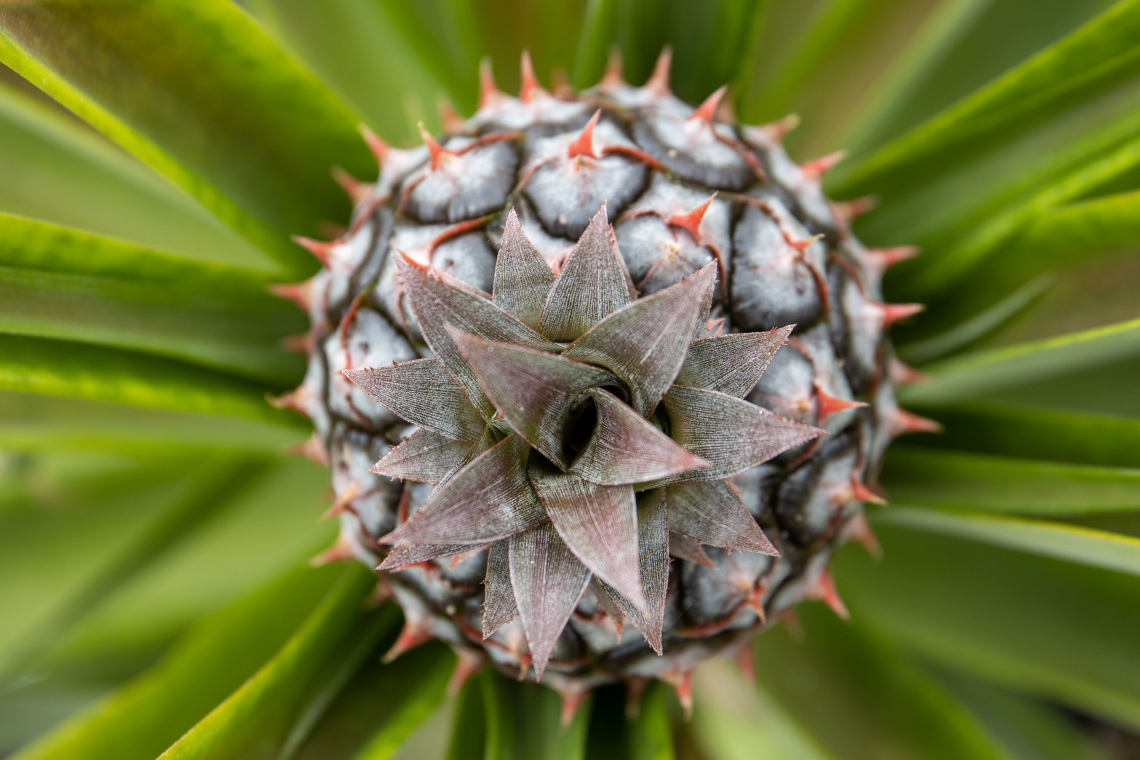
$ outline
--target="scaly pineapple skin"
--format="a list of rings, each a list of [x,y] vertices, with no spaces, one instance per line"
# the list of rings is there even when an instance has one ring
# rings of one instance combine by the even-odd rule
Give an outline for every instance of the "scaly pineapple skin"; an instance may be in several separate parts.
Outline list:
[[[781,349],[748,399],[779,414],[825,428],[832,433],[734,478],[745,504],[781,553],[779,558],[707,547],[708,567],[691,560],[693,546],[672,545],[663,656],[655,655],[632,625],[615,625],[616,609],[587,591],[555,649],[546,681],[572,700],[593,686],[619,679],[635,685],[659,677],[686,689],[688,674],[701,659],[732,648],[803,599],[821,599],[844,614],[826,568],[833,550],[850,537],[872,543],[862,509],[889,439],[917,424],[895,405],[885,327],[899,313],[881,305],[879,279],[890,252],[867,251],[851,234],[843,207],[828,203],[818,182],[828,160],[798,167],[778,142],[787,124],[744,127],[711,119],[715,99],[695,111],[669,94],[660,70],[643,88],[629,87],[612,73],[593,91],[555,98],[539,88],[524,66],[524,90],[517,100],[485,86],[481,108],[443,143],[406,151],[390,148],[369,136],[383,169],[375,186],[344,181],[357,202],[351,229],[331,244],[306,243],[326,264],[311,281],[285,289],[307,307],[312,321],[308,371],[302,387],[281,402],[310,416],[316,431],[306,451],[331,466],[341,537],[324,559],[356,558],[375,567],[388,550],[374,540],[397,526],[425,500],[432,487],[367,473],[370,467],[414,429],[365,395],[340,372],[431,356],[403,298],[389,251],[398,249],[489,293],[505,213],[514,206],[532,243],[554,264],[569,250],[604,200],[626,265],[643,296],[668,286],[714,260],[722,265],[708,332],[759,331],[796,323],[789,345]],[[534,678],[518,618],[484,641],[480,630],[486,549],[382,574],[382,584],[404,608],[407,623],[392,655],[433,636],[447,641],[460,654],[459,677],[487,659],[509,675]],[[568,152],[597,108],[602,110],[585,154]],[[716,192],[717,196],[694,226],[683,218]]]

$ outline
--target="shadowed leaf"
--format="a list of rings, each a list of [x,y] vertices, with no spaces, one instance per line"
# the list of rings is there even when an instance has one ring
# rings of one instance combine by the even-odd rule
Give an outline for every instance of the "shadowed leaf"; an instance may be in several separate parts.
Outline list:
[[[757,383],[778,349],[785,343],[794,326],[788,326],[759,333],[739,333],[695,340],[689,344],[688,352],[675,381],[680,385],[717,391],[740,398],[746,396]]]
[[[672,439],[712,464],[710,468],[666,478],[667,483],[723,479],[740,473],[770,459],[784,451],[822,435],[825,431],[768,412],[746,401],[715,391],[673,386],[664,397],[663,402],[670,419]]]
[[[571,420],[571,405],[585,389],[615,382],[607,372],[545,352],[493,342],[452,330],[449,335],[479,380],[479,385],[513,429],[550,460],[563,467],[570,466],[563,449],[567,426]]]
[[[502,242],[495,266],[493,292],[493,303],[532,328],[537,327],[546,301],[555,280],[555,276],[549,265],[524,233],[515,212],[512,207],[504,227]]]
[[[462,386],[477,409],[487,418],[495,411],[480,389],[473,372],[463,359],[447,329],[448,325],[483,339],[557,352],[562,350],[492,303],[485,294],[439,271],[424,269],[398,253],[394,258],[400,279],[423,335],[437,357]]]
[[[544,306],[538,330],[552,340],[571,341],[576,339],[605,317],[633,301],[635,294],[606,216],[606,207],[602,205],[564,264]]]
[[[526,469],[529,449],[519,435],[512,435],[489,449],[437,488],[407,522],[379,540],[383,543],[395,545],[409,543],[440,544],[479,544],[488,543],[528,529],[546,520],[546,515],[527,478]]]
[[[518,613],[513,590],[511,586],[509,540],[498,540],[491,545],[487,560],[487,568],[484,584],[484,611],[482,623],[483,638],[485,639],[512,620]]]
[[[646,610],[641,610],[610,586],[605,585],[606,591],[659,655],[662,651],[662,637],[665,601],[668,582],[668,568],[670,549],[670,540],[667,518],[665,489],[655,489],[639,495],[637,502],[637,511],[640,571],[645,594]]]
[[[695,323],[704,302],[715,281],[716,265],[709,264],[697,273],[666,289],[626,306],[592,327],[565,350],[564,355],[568,358],[602,366],[612,371],[629,389],[633,408],[643,415],[649,414],[672,383],[684,361]]]
[[[672,556],[711,568],[716,567],[699,543],[690,537],[675,531],[669,531],[669,552]]]
[[[416,431],[382,458],[368,471],[394,478],[432,484],[439,484],[453,468],[464,458],[471,446],[460,441],[453,440],[424,429]]]
[[[535,489],[559,535],[574,554],[603,581],[613,586],[644,612],[646,603],[639,570],[637,510],[632,486],[601,486],[590,483],[571,473],[563,473],[536,461],[531,464],[529,474]]]
[[[668,487],[667,493],[669,529],[685,534],[703,544],[730,549],[736,549],[778,556],[778,552],[764,534],[731,486],[724,481],[708,481]]]
[[[474,547],[466,544],[462,545],[405,545],[392,548],[384,560],[376,569],[380,570],[399,570],[411,565],[430,560],[454,555],[472,551]]]
[[[447,438],[468,443],[477,441],[487,426],[462,389],[440,361],[430,357],[385,367],[343,370],[343,374],[375,400],[403,419]]]
[[[695,469],[707,467],[708,463],[681,447],[647,420],[636,413],[612,394],[602,388],[593,388],[584,393],[595,401],[597,420],[589,441],[570,467],[570,471],[591,482],[603,485],[616,485],[640,483]]]
[[[552,524],[548,522],[511,537],[509,554],[510,574],[517,606],[532,656],[537,678],[541,678],[555,643],[588,584],[591,576],[590,572],[574,555],[558,536]]]

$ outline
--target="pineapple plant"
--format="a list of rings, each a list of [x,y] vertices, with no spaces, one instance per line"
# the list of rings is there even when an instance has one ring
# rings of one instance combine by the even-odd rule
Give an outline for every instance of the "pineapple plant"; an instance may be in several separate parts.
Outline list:
[[[0,161],[11,178],[0,196],[3,557],[0,746],[19,757],[696,757],[1125,757],[1136,739],[1137,464],[1135,98],[1140,3],[1050,3],[1051,15],[1016,3],[753,3],[300,3],[283,0],[149,4],[34,0],[1,7]]]

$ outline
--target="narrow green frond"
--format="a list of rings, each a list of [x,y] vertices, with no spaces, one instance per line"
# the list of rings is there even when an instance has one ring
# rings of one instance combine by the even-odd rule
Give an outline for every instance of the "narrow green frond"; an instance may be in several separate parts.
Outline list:
[[[159,409],[243,417],[296,428],[304,426],[299,417],[272,409],[265,403],[264,390],[258,385],[183,363],[109,348],[38,338],[0,334],[0,390],[51,395]]]
[[[0,14],[0,59],[143,161],[185,189],[216,216],[273,255],[288,272],[303,273],[316,267],[287,237],[291,233],[318,235],[320,220],[339,221],[347,216],[349,205],[328,173],[336,163],[362,175],[373,165],[356,130],[357,117],[305,69],[276,46],[238,6],[224,0],[107,3],[75,0],[66,3],[30,2],[5,5]]]
[[[62,113],[5,84],[0,84],[0,176],[0,211],[54,222],[197,258],[271,270],[275,262],[215,218],[189,195],[155,172],[115,148],[110,142]]]
[[[508,679],[490,667],[479,674],[486,717],[486,741],[483,760],[512,760],[517,757],[532,760],[584,760],[589,711],[589,700],[579,708],[570,725],[563,729],[559,729],[561,708],[559,696],[553,690],[530,683],[519,683]]]
[[[1140,509],[1140,469],[1091,466],[898,445],[889,450],[881,480],[893,503],[945,509],[964,509],[1013,514],[1032,514],[1055,517]]]
[[[1006,756],[973,716],[937,680],[887,640],[858,625],[842,621],[820,604],[797,607],[797,614],[803,626],[802,640],[795,640],[784,626],[760,635],[755,642],[758,684],[771,694],[838,758],[890,757],[911,760],[956,760],[967,757],[979,760],[1006,760]]]
[[[332,567],[319,570],[296,570],[200,622],[161,662],[110,698],[51,733],[18,755],[21,760],[63,760],[83,755],[113,757],[119,760],[152,760],[262,666],[291,635],[347,570]]]
[[[883,560],[875,562],[858,549],[841,551],[833,564],[836,583],[853,616],[937,662],[983,678],[1133,726],[1140,726],[1140,640],[1133,634],[1140,624],[1140,579],[1128,575],[909,528],[876,520],[874,525],[883,548]]]
[[[299,381],[303,362],[277,345],[288,335],[304,332],[307,323],[299,309],[267,293],[265,277],[249,271],[181,259],[112,240],[0,213],[0,332],[74,341],[168,356],[284,386]]]

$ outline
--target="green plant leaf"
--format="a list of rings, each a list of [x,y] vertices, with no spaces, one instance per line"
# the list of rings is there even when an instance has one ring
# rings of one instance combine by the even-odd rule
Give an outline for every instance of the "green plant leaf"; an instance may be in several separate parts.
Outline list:
[[[967,758],[1006,760],[1004,753],[968,711],[931,676],[888,641],[856,625],[843,622],[821,604],[803,604],[796,609],[803,628],[802,640],[794,640],[784,625],[757,637],[755,643],[758,682],[772,694],[838,758],[888,757],[927,760]]]
[[[287,354],[277,345],[283,337],[306,330],[306,318],[296,307],[267,293],[265,277],[248,271],[186,260],[41,222],[0,214],[0,331],[102,345],[183,359],[224,371],[283,384],[299,381],[303,362],[300,356]]]
[[[1140,539],[1109,532],[1060,523],[968,513],[955,513],[898,507],[885,511],[877,517],[879,522],[981,542],[1061,560],[1140,576]]]
[[[69,342],[0,334],[0,390],[53,395],[167,410],[242,417],[293,427],[304,427],[299,416],[272,409],[265,401],[264,389],[252,383],[180,362],[120,350]]]
[[[875,529],[884,550],[881,562],[872,561],[865,552],[842,550],[832,565],[838,590],[850,607],[853,618],[881,631],[941,664],[1133,726],[1140,726],[1140,640],[1133,634],[1140,622],[1140,583],[1135,576],[1089,567],[876,521]]]
[[[339,577],[318,606],[275,655],[253,676],[162,754],[161,758],[274,758],[287,737],[289,729],[315,683],[320,681],[323,667],[335,661],[342,648],[349,642],[360,620],[363,600],[375,583],[375,575],[364,565],[351,563],[339,569]]]
[[[719,659],[707,660],[695,673],[693,681],[694,713],[685,730],[707,760],[774,760],[786,758],[801,760],[838,760],[836,756],[823,747],[796,718],[791,715],[766,691],[746,683],[730,663]]]
[[[551,689],[530,683],[510,681],[493,669],[486,669],[478,677],[482,684],[486,725],[484,760],[583,760],[590,704],[583,704],[568,727],[559,726],[561,706],[558,694]]]
[[[446,760],[483,760],[486,747],[487,720],[484,699],[483,676],[467,680],[458,695],[456,710],[452,725]]]
[[[931,377],[925,382],[902,389],[899,394],[901,403],[933,404],[958,402],[1033,381],[1111,362],[1140,353],[1140,319],[1130,321],[1015,346],[959,356],[924,367]]]
[[[185,189],[215,215],[274,256],[291,273],[311,272],[317,265],[287,239],[289,233],[318,235],[320,220],[342,221],[350,208],[328,173],[335,163],[361,175],[375,170],[356,129],[357,118],[308,71],[280,50],[244,11],[226,0],[180,0],[162,3],[34,0],[0,8],[0,59],[143,161]]]
[[[125,154],[96,132],[62,113],[0,82],[0,173],[6,180],[0,187],[0,211],[54,222],[201,259],[272,270],[275,266],[272,260],[209,214],[196,200],[147,167]]]
[[[106,701],[60,727],[18,755],[21,760],[50,760],[80,757],[113,757],[117,760],[151,760],[257,670],[288,639],[330,588],[343,589],[348,575],[360,575],[348,569],[328,567],[320,570],[298,569],[202,621],[154,667]]]
[[[881,479],[893,503],[938,508],[979,510],[990,512],[1032,514],[1054,517],[1140,509],[1140,469],[1087,466],[898,445],[890,449]]]
[[[1140,420],[995,404],[972,403],[942,407],[918,408],[922,412],[936,416],[945,426],[945,432],[939,436],[927,436],[923,442],[924,446],[955,449],[1029,458],[1115,467],[1140,468]]]

